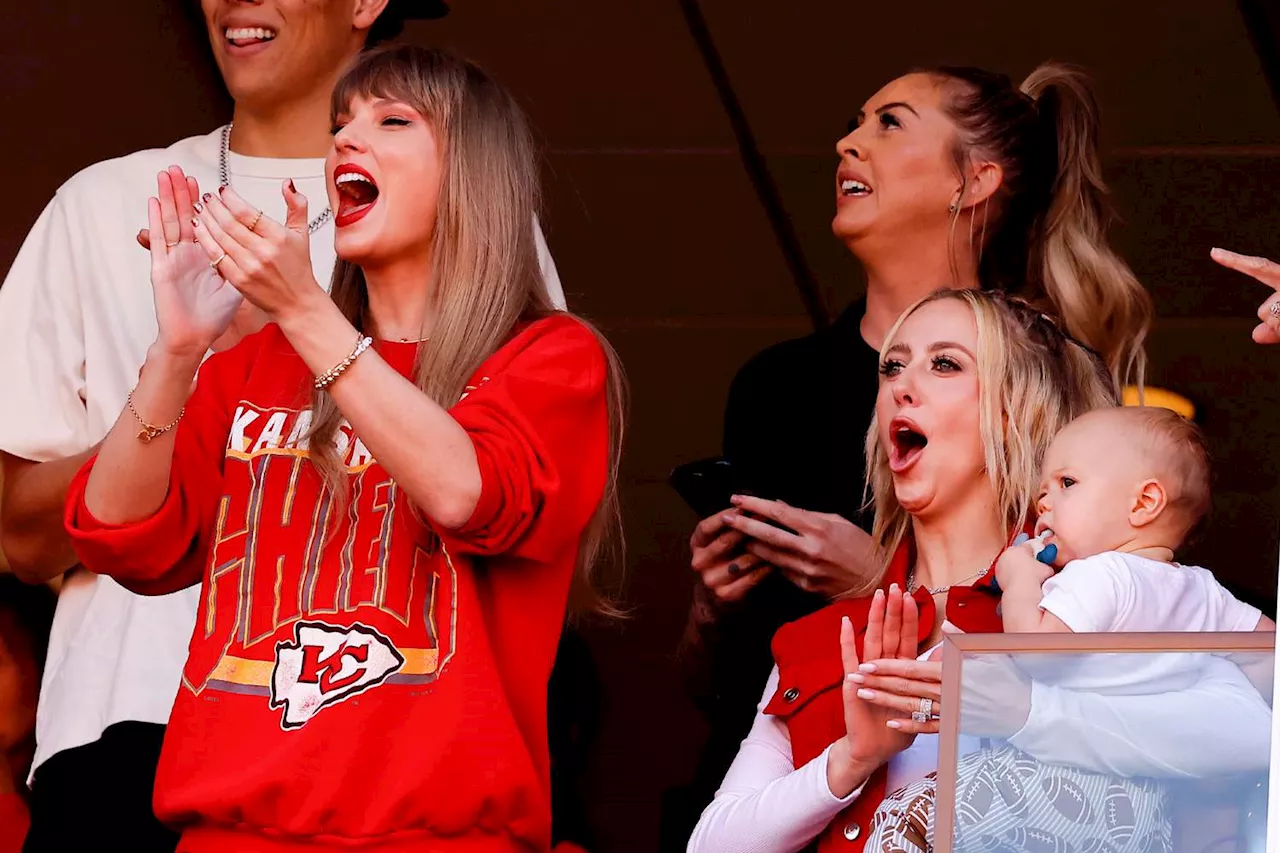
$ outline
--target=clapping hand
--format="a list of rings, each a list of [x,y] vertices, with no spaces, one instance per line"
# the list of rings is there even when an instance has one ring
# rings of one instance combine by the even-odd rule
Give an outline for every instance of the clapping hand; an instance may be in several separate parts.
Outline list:
[[[885,701],[886,697],[867,687],[868,677],[857,653],[854,628],[846,616],[842,621],[840,644],[845,677],[842,689],[846,735],[833,744],[828,765],[828,784],[833,794],[842,797],[850,793],[876,769],[910,746],[919,731],[936,731],[936,723],[921,724],[910,720],[910,710],[904,711],[900,702]],[[866,660],[915,660],[918,643],[918,611],[914,600],[893,584],[887,593],[877,589],[870,606],[862,658]]]
[[[192,223],[195,235],[207,258],[223,278],[273,321],[297,308],[309,299],[326,296],[316,279],[311,266],[306,198],[296,190],[290,180],[281,187],[288,214],[282,225],[249,204],[227,186],[217,194],[205,193],[196,207],[197,216]]]
[[[1280,265],[1266,258],[1254,256],[1248,256],[1218,248],[1211,250],[1211,258],[1221,265],[1250,276],[1275,291],[1260,306],[1257,312],[1260,324],[1253,329],[1252,339],[1259,344],[1273,344],[1280,343]]]
[[[145,242],[151,254],[151,276],[159,333],[157,343],[169,353],[189,357],[203,357],[214,341],[225,332],[243,301],[241,295],[212,269],[206,254],[196,242],[192,217],[198,185],[175,166],[157,176],[157,196],[148,200],[148,230],[139,236],[139,242]],[[163,239],[151,239],[152,235],[161,235]]]

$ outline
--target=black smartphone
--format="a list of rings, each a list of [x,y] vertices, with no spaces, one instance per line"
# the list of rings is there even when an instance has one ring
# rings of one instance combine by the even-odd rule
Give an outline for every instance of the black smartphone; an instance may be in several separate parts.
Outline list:
[[[731,496],[736,495],[745,495],[763,498],[769,497],[756,490],[750,480],[728,460],[723,458],[709,458],[686,463],[675,468],[669,478],[669,483],[702,520],[731,508]],[[792,534],[797,532],[771,519],[761,518],[764,522]]]
[[[736,494],[753,494],[742,482],[737,470],[725,458],[712,458],[693,461],[676,467],[669,476],[669,484],[694,511],[702,519],[731,508],[730,498]]]

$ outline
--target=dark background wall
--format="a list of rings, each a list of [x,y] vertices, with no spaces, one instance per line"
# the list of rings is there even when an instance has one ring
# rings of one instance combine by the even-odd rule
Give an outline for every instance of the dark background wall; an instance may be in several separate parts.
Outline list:
[[[1213,526],[1190,557],[1212,567],[1241,593],[1275,606],[1280,450],[1280,353],[1250,343],[1251,316],[1266,289],[1212,265],[1207,252],[1214,244],[1280,257],[1280,112],[1263,70],[1275,55],[1275,13],[1261,3],[1080,0],[1052,5],[1014,0],[857,4],[832,0],[705,0],[701,10],[822,298],[833,315],[861,290],[857,267],[830,235],[835,140],[859,105],[886,80],[912,67],[946,61],[985,65],[1019,78],[1049,57],[1081,63],[1095,75],[1103,107],[1107,173],[1124,219],[1114,237],[1155,298],[1160,317],[1151,345],[1152,381],[1191,397],[1212,440],[1218,475]],[[653,851],[660,791],[686,779],[704,730],[682,694],[674,659],[692,583],[685,544],[694,518],[664,484],[672,464],[718,452],[724,394],[734,370],[760,347],[811,330],[812,322],[746,171],[729,122],[676,0],[457,0],[447,21],[410,26],[407,39],[452,47],[484,63],[518,93],[546,140],[547,235],[573,306],[604,325],[626,360],[635,395],[625,472],[632,621],[586,632],[607,694],[604,727],[589,771],[590,810],[604,851]],[[45,0],[11,5],[0,39],[0,147],[5,153],[0,229],[0,272],[6,269],[32,221],[61,181],[90,162],[209,130],[230,114],[202,39],[177,0]],[[784,388],[777,407],[760,417],[788,418]]]

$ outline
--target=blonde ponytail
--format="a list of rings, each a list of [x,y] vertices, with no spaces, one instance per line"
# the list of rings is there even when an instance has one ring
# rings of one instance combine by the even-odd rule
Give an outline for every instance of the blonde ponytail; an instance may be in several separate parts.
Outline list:
[[[1088,77],[1078,68],[1049,62],[1032,71],[1020,89],[1034,100],[1038,118],[1056,144],[1056,160],[1049,200],[1030,259],[1038,271],[1041,285],[1070,334],[1102,354],[1117,383],[1142,385],[1146,362],[1144,345],[1153,314],[1152,299],[1125,262],[1111,248],[1106,238],[1111,212],[1099,154],[1099,109]]]
[[[944,67],[926,71],[945,87],[944,110],[957,128],[954,157],[963,181],[975,160],[999,163],[1004,179],[989,200],[991,225],[979,255],[979,278],[984,288],[1019,294],[1057,315],[1072,338],[1099,353],[1117,383],[1142,385],[1145,368],[1145,343],[1153,313],[1151,298],[1106,239],[1110,210],[1099,156],[1099,110],[1088,76],[1074,67],[1049,62],[1036,69],[1018,89],[1007,76],[973,68]]]

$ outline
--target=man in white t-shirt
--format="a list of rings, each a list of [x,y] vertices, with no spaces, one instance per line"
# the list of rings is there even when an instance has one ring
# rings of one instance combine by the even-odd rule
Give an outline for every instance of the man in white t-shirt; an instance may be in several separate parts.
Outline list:
[[[150,807],[155,765],[194,624],[199,588],[155,598],[134,596],[109,579],[79,570],[61,524],[68,482],[120,414],[156,330],[149,276],[149,255],[137,244],[158,173],[177,164],[206,191],[228,182],[248,201],[283,222],[282,179],[291,178],[307,198],[325,200],[324,157],[330,145],[329,96],[345,64],[366,45],[398,34],[405,18],[436,18],[448,12],[441,0],[201,0],[216,62],[235,103],[233,124],[204,135],[89,166],[62,185],[34,225],[0,290],[0,440],[4,469],[2,544],[14,572],[28,582],[42,582],[68,571],[59,598],[39,702],[36,753],[32,768],[32,825],[25,850],[174,850],[177,836],[157,822]],[[317,279],[327,283],[335,260],[332,217],[327,208],[313,204],[311,252]],[[552,301],[564,307],[559,280],[539,230],[538,245]],[[241,328],[255,326],[254,315],[246,311]]]

